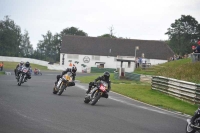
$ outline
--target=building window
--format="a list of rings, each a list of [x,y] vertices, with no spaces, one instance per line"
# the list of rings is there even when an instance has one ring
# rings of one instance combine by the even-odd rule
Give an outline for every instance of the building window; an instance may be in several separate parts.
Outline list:
[[[92,56],[92,60],[100,60],[100,56]]]
[[[96,66],[99,68],[104,68],[104,64],[100,64]]]
[[[75,54],[68,54],[67,57],[69,59],[79,59],[79,55]]]

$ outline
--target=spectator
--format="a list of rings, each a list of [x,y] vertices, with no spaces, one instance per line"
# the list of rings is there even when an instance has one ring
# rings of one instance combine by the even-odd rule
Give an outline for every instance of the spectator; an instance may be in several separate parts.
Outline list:
[[[194,46],[192,46],[193,53],[197,52],[196,51],[196,47]]]
[[[142,67],[145,68],[146,66],[146,59],[144,58],[142,58]]]
[[[137,60],[136,68],[139,68],[140,64],[140,57],[138,57]]]
[[[143,64],[142,63],[142,59],[143,58],[139,57],[139,65]]]
[[[3,65],[4,65],[2,61],[0,64],[0,70],[3,71]]]
[[[198,43],[198,46],[196,48],[196,53],[198,53],[198,61],[200,61],[200,38],[197,43]]]
[[[196,48],[196,53],[200,53],[200,39],[198,42],[198,46]]]

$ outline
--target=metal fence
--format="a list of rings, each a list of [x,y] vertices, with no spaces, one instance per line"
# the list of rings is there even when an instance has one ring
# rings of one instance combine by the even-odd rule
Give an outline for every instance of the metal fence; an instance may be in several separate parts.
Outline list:
[[[122,78],[129,80],[140,81],[140,74],[131,73],[125,72],[125,76]],[[120,79],[119,73],[117,72],[114,73],[114,78],[116,79]]]
[[[200,53],[194,53],[190,54],[191,56],[192,62],[200,61]]]
[[[168,78],[160,76],[152,76],[152,89],[160,91],[167,94],[183,100],[187,101],[191,103],[198,104],[200,104],[200,84],[196,84],[191,82],[181,81],[183,80],[178,80],[170,78]]]

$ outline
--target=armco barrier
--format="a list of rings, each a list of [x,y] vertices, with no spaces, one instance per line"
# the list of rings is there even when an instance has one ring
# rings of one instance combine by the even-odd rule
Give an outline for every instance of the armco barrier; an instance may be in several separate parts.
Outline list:
[[[160,76],[152,76],[152,89],[160,91],[167,94],[183,100],[196,104],[200,104],[200,86],[199,84],[191,83],[193,82],[188,82],[180,80],[172,79],[173,78],[168,78]]]
[[[125,75],[126,79],[130,80],[139,81],[140,81],[140,74],[131,73],[125,72]]]
[[[107,71],[111,73],[115,73],[113,72],[117,69],[109,68],[103,68],[91,67],[91,73],[102,73],[106,71]]]

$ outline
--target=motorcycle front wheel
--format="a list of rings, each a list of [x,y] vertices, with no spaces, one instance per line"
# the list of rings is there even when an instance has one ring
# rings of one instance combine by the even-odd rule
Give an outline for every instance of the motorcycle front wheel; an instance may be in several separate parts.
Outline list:
[[[58,95],[61,95],[66,87],[63,83],[61,83],[59,91],[58,90]]]
[[[90,101],[90,100],[89,96],[86,96],[84,100],[84,103],[89,103]]]
[[[58,92],[56,88],[56,86],[54,86],[53,89],[53,94],[57,94]]]
[[[189,123],[187,123],[186,128],[186,133],[195,133],[197,131],[195,130],[191,127]]]
[[[25,77],[21,76],[19,78],[18,86],[21,86],[23,78]]]
[[[94,99],[92,100],[91,105],[95,105],[97,102],[101,97],[101,93],[99,91],[97,95],[95,94],[93,95],[96,95]]]

